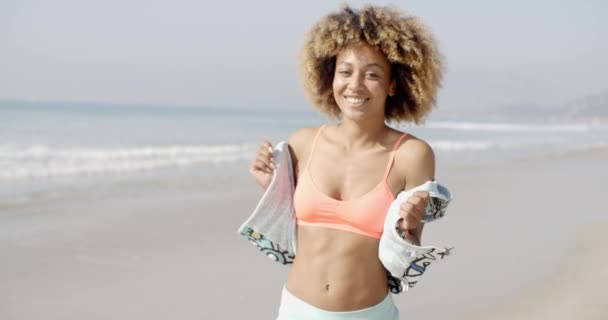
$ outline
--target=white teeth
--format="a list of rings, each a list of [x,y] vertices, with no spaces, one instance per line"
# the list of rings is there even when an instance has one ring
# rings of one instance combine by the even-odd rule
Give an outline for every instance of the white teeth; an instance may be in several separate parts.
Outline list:
[[[346,96],[345,98],[348,102],[355,103],[362,103],[366,101],[368,99],[364,98],[360,98],[350,97]]]

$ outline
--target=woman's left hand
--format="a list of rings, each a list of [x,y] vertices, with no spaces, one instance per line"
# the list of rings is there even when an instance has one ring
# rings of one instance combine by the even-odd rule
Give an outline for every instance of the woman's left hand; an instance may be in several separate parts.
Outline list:
[[[414,243],[419,243],[418,235],[417,231],[421,229],[423,223],[423,219],[426,213],[426,208],[430,199],[429,193],[425,191],[416,191],[408,198],[406,202],[401,205],[399,214],[401,218],[397,226],[398,231],[404,239]]]

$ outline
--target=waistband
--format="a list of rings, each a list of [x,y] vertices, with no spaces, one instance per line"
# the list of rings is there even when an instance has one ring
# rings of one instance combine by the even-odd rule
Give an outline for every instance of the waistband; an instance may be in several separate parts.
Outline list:
[[[278,320],[301,320],[299,319],[313,320],[317,319],[322,320],[373,320],[377,319],[388,320],[399,320],[399,314],[393,300],[390,292],[382,301],[375,305],[367,308],[351,311],[330,311],[318,308],[300,299],[289,292],[284,285],[282,292]]]

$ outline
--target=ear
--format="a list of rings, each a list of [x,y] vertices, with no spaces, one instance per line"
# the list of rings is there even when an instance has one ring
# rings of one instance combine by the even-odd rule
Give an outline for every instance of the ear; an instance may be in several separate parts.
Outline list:
[[[394,96],[396,93],[396,81],[393,79],[392,79],[389,85],[388,96]]]

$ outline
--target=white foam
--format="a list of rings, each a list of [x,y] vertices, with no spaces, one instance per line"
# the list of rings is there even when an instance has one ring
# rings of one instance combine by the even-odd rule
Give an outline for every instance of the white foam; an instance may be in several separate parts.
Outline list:
[[[91,148],[57,148],[41,145],[21,147],[13,145],[0,146],[0,179],[11,179],[76,175],[99,174],[117,172],[130,172],[164,167],[185,166],[201,163],[216,163],[231,162],[252,157],[255,145],[213,145],[191,146],[144,147],[107,149]]]
[[[434,129],[443,129],[467,131],[483,131],[506,132],[587,132],[591,130],[591,126],[586,124],[531,124],[509,123],[488,123],[441,121],[434,121],[426,124],[424,127]]]
[[[428,142],[434,150],[441,151],[450,151],[454,152],[467,151],[482,151],[491,149],[497,147],[496,144],[485,141],[458,141],[440,140],[436,141],[432,140]]]

